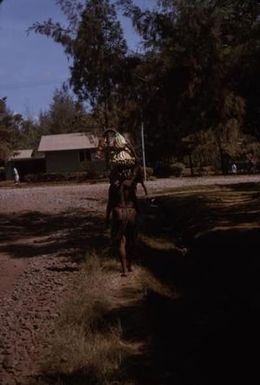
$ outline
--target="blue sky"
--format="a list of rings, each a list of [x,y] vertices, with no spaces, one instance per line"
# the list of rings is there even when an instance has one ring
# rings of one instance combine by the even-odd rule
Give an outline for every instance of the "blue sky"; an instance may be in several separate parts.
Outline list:
[[[34,22],[47,20],[50,16],[55,21],[64,21],[63,15],[56,4],[55,0],[4,0],[0,7],[0,98],[7,96],[7,105],[13,112],[17,112],[29,117],[36,118],[41,110],[46,110],[51,102],[54,90],[62,85],[69,77],[69,64],[61,46],[55,43],[50,39],[32,32],[28,36],[26,31]],[[138,45],[138,40],[128,20],[123,19],[123,26],[130,49],[136,49]],[[144,7],[150,6],[156,0],[138,0],[135,2]]]

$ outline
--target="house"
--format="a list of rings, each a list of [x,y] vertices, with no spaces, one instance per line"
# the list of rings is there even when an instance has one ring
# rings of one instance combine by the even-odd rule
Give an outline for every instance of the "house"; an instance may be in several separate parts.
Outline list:
[[[99,169],[103,167],[104,170],[104,161],[101,166],[101,162],[95,159],[95,155],[98,145],[98,137],[91,133],[71,133],[67,134],[59,134],[42,136],[38,149],[39,152],[45,154],[46,166],[46,173],[66,173],[82,171],[84,166],[87,162]]]
[[[13,179],[13,168],[15,167],[18,171],[21,180],[23,180],[24,176],[30,174],[37,174],[45,172],[45,161],[44,154],[40,154],[32,149],[26,149],[22,150],[18,150],[14,152],[9,158],[6,163],[5,167],[5,171],[6,179]]]

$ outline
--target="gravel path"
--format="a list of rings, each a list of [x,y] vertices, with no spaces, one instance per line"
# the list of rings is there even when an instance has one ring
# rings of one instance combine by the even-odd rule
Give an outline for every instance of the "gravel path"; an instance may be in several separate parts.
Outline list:
[[[0,213],[20,212],[28,210],[32,211],[51,212],[60,212],[72,209],[86,209],[91,211],[95,211],[103,207],[107,196],[108,186],[107,182],[98,184],[59,185],[51,186],[24,186],[9,188],[0,188]],[[223,176],[184,178],[177,178],[159,179],[147,182],[149,193],[153,194],[165,190],[169,189],[193,186],[204,186],[243,183],[260,182],[260,175],[238,175],[236,176]]]
[[[78,266],[65,258],[57,260],[53,257],[47,256],[41,256],[30,261],[26,268],[20,277],[11,293],[0,297],[0,323],[1,327],[0,334],[0,385],[26,384],[32,376],[38,375],[38,366],[39,352],[41,348],[41,339],[53,332],[54,322],[59,313],[59,308],[67,294],[71,290],[75,276],[78,272]]]
[[[58,314],[60,306],[71,290],[79,272],[79,265],[75,259],[80,238],[77,234],[80,230],[87,235],[88,223],[86,218],[90,215],[96,215],[104,212],[108,188],[108,183],[97,184],[38,186],[33,187],[23,186],[8,188],[0,188],[0,261],[1,265],[0,282],[0,385],[26,384],[32,374],[37,374],[40,345],[40,341],[43,336],[52,332],[53,322]],[[245,176],[189,178],[160,179],[147,182],[150,195],[169,189],[192,186],[216,185],[237,183],[260,182],[260,175]],[[87,241],[83,246],[86,250],[88,245]],[[144,194],[140,189],[139,194]]]

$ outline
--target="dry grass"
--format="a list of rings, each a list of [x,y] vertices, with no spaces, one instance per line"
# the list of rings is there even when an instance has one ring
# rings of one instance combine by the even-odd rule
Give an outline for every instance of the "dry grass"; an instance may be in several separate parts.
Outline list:
[[[112,305],[111,300],[111,272],[101,267],[99,258],[93,253],[87,257],[86,265],[81,274],[81,278],[74,296],[65,304],[60,317],[57,323],[54,334],[50,337],[48,342],[49,348],[44,354],[42,362],[42,371],[45,377],[56,377],[56,383],[74,384],[73,379],[75,375],[78,379],[82,376],[90,382],[87,383],[104,384],[109,383],[110,379],[117,370],[128,353],[129,348],[121,342],[121,332],[120,323],[115,320],[108,320],[107,317]]]
[[[122,337],[124,332],[119,313],[134,303],[142,303],[150,291],[169,297],[176,295],[164,286],[144,268],[138,266],[133,276],[124,281],[120,276],[118,270],[118,262],[98,256],[94,252],[87,256],[85,266],[81,273],[80,282],[77,282],[77,287],[72,298],[68,299],[62,310],[53,334],[48,337],[47,348],[43,355],[42,362],[42,375],[38,383],[42,385],[54,385],[113,384],[118,383],[126,385],[132,384],[124,370],[127,359],[140,355],[147,347],[142,339],[126,340]],[[138,313],[138,320],[140,316],[140,307]],[[145,329],[145,319],[141,316],[144,322]],[[139,323],[138,327],[143,327]]]
[[[49,340],[49,348],[44,357],[43,372],[46,376],[43,385],[129,385],[154,383],[171,385],[183,378],[183,383],[195,383],[210,384],[211,374],[220,368],[213,366],[205,376],[205,367],[221,358],[220,375],[224,373],[226,359],[229,365],[229,350],[225,353],[218,341],[225,342],[233,331],[233,322],[241,329],[239,319],[245,322],[248,306],[245,301],[251,304],[251,280],[257,279],[252,270],[259,271],[258,258],[252,257],[245,259],[243,244],[259,246],[258,235],[254,228],[259,222],[259,186],[220,187],[203,191],[158,198],[158,209],[148,211],[138,255],[144,267],[138,267],[132,277],[121,280],[118,269],[118,262],[93,253],[88,256],[74,295],[64,307],[54,333]],[[191,252],[184,257],[178,253],[175,233],[185,230],[191,243]],[[234,294],[242,298],[241,303],[233,302]],[[239,349],[230,345],[231,353],[236,354]],[[242,295],[236,288],[243,284]],[[215,359],[207,362],[210,356]],[[221,229],[217,234],[216,228]]]

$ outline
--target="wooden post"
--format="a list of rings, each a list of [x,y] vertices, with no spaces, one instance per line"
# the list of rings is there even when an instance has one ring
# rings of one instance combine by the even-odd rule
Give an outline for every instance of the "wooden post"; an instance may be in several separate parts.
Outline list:
[[[143,120],[142,118],[141,125],[141,135],[142,151],[143,166],[144,174],[144,178],[145,182],[147,180],[146,167],[145,149],[144,134],[144,125]]]

